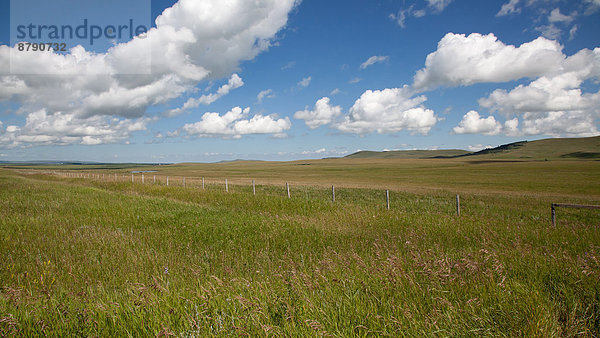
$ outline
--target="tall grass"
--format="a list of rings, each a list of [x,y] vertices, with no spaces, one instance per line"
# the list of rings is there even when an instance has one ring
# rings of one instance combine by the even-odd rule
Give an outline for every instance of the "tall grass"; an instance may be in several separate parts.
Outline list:
[[[453,194],[443,190],[414,193],[392,191],[392,210],[385,210],[385,194],[379,189],[336,188],[336,203],[332,203],[329,188],[294,186],[289,200],[283,186],[258,185],[255,197],[249,185],[232,185],[228,194],[220,184],[206,185],[207,189],[123,182],[106,182],[0,172],[0,335],[81,335],[88,336],[157,335],[198,336],[244,335],[425,336],[440,335],[547,336],[600,335],[600,235],[597,212],[561,210],[556,228],[550,227],[549,202],[533,194],[462,193],[463,216],[455,217]],[[582,194],[574,199],[591,202]]]

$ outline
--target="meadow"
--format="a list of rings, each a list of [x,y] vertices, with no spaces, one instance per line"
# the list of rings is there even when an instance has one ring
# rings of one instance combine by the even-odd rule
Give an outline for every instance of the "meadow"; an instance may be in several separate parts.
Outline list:
[[[0,169],[0,336],[142,336],[171,335],[185,337],[244,335],[269,336],[600,336],[600,211],[559,209],[557,227],[550,224],[550,202],[600,204],[600,161],[498,161],[394,159],[333,159],[289,162],[241,162],[121,168],[64,167]],[[131,181],[131,170],[152,170],[142,185],[140,173]],[[454,195],[461,194],[462,214],[457,218]],[[391,210],[385,208],[385,189],[390,189]],[[336,202],[331,202],[331,185],[336,185]],[[96,175],[94,179],[75,178],[73,174]],[[291,199],[286,195],[285,182],[291,185]],[[256,195],[252,194],[251,180],[256,180]],[[225,192],[224,179],[228,180],[229,192]]]

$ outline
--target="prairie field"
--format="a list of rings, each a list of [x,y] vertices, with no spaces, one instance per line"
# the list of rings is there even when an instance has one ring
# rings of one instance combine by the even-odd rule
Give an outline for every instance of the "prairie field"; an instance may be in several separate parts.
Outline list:
[[[453,159],[333,159],[289,162],[239,162],[138,167],[66,166],[0,169],[0,336],[239,336],[600,336],[600,210],[557,209],[557,227],[551,226],[550,203],[600,204],[600,161],[576,160],[544,161],[473,161]],[[456,215],[456,194],[461,199],[461,216]],[[143,185],[140,172],[131,179],[131,171],[146,171]],[[386,205],[385,189],[390,193],[390,210]],[[335,185],[336,198],[333,203],[331,185]],[[252,190],[252,179],[256,184],[256,196]],[[290,199],[284,184],[290,185]]]

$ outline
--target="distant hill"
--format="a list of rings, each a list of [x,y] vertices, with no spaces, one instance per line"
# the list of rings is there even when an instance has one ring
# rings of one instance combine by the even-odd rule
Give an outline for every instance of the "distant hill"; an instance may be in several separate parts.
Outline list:
[[[448,150],[414,150],[392,151],[377,152],[375,151],[362,151],[345,156],[347,158],[355,159],[368,158],[410,159],[420,159],[437,158],[444,157],[442,158],[455,157],[470,154],[472,153],[468,151],[455,149]]]
[[[503,145],[498,147],[460,156],[461,157],[469,157],[485,159],[533,159],[537,160],[552,159],[600,159],[600,136],[595,137],[583,138],[564,138],[546,139],[528,142],[524,141]]]
[[[361,151],[345,157],[356,159],[367,158],[374,159],[378,158],[382,159],[386,158],[393,159],[421,159],[444,158],[467,158],[487,160],[491,159],[524,160],[531,159],[535,160],[554,159],[600,159],[600,136],[595,137],[581,138],[562,138],[546,139],[534,141],[523,141],[502,145],[497,147],[475,152],[454,149],[446,150],[423,150],[389,151],[380,152],[372,151]]]

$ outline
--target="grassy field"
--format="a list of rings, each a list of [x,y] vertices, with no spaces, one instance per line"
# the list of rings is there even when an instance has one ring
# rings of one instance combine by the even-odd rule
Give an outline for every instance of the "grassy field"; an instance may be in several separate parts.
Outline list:
[[[343,159],[279,163],[265,162],[238,162],[218,164],[188,164],[143,168],[159,172],[146,174],[146,184],[130,182],[129,170],[80,168],[63,172],[105,175],[105,179],[84,179],[45,174],[38,170],[0,170],[0,335],[37,335],[124,336],[172,335],[186,337],[235,335],[336,336],[555,336],[600,336],[600,213],[596,210],[559,209],[557,227],[550,226],[550,202],[600,203],[600,161],[494,162],[457,160],[367,160]],[[461,193],[462,217],[455,216],[454,194]],[[386,210],[384,189],[391,189],[391,210]],[[292,199],[287,199],[284,182],[292,183]],[[331,202],[330,184],[336,184],[336,203]],[[251,179],[257,182],[257,196],[252,195]],[[206,177],[206,190],[200,189],[200,177]],[[229,193],[224,193],[224,178],[230,182]],[[187,177],[186,187],[181,187],[181,177]],[[157,174],[159,184],[148,183]],[[164,185],[167,174],[173,183]],[[119,180],[107,180],[116,173]]]

